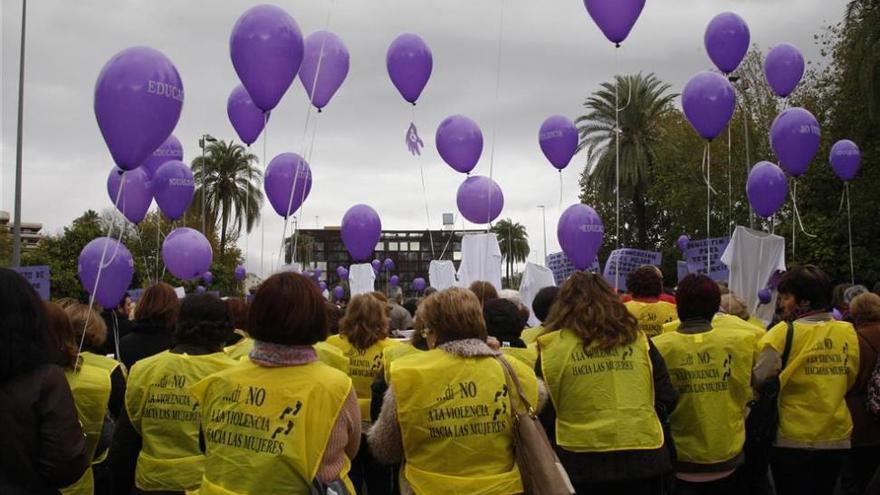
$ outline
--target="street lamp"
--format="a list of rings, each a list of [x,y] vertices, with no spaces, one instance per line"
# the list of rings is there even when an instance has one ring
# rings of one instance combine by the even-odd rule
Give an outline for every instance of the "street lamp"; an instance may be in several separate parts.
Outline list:
[[[22,0],[21,37],[19,67],[17,122],[16,153],[15,181],[14,186],[13,239],[12,267],[19,267],[21,262],[21,197],[22,183],[23,121],[25,58],[26,20],[27,0]]]
[[[206,235],[206,194],[205,196],[206,182],[205,151],[206,143],[214,143],[218,140],[209,134],[203,134],[199,141],[199,146],[201,149],[201,183],[201,192],[202,214],[202,233]]]
[[[542,210],[543,230],[544,263],[546,266],[547,250],[547,245],[546,222],[546,210],[545,205],[537,205],[537,208],[540,208]]]

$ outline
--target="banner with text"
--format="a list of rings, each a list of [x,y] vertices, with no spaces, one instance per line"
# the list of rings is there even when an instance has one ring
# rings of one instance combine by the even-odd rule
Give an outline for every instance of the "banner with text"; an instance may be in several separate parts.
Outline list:
[[[39,265],[37,266],[28,266],[13,268],[12,269],[24,277],[40,296],[42,300],[50,300],[50,267],[46,265]]]
[[[545,259],[546,267],[552,271],[557,286],[561,286],[576,270],[574,266],[568,258],[563,252],[550,253]],[[601,273],[601,268],[597,257],[591,267],[586,271],[594,273]]]
[[[700,240],[691,240],[685,253],[689,273],[696,274],[707,274],[707,263],[708,265],[708,276],[716,281],[727,281],[729,277],[729,271],[727,266],[720,261],[720,259],[730,241],[730,237],[720,237]]]
[[[626,291],[626,278],[629,273],[638,268],[645,265],[652,265],[659,266],[662,262],[662,253],[628,248],[623,248],[612,251],[606,263],[603,276],[610,285],[615,288],[622,291]]]

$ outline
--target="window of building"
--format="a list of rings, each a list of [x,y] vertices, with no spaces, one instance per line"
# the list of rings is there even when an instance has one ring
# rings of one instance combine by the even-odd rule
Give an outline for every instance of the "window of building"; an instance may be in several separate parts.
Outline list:
[[[460,251],[457,251],[453,252],[453,261],[461,261],[462,256]]]
[[[398,250],[398,243],[396,242],[388,242],[388,251],[393,252],[399,251]]]
[[[420,243],[418,242],[410,242],[409,245],[409,249],[412,251],[419,251],[420,249]]]

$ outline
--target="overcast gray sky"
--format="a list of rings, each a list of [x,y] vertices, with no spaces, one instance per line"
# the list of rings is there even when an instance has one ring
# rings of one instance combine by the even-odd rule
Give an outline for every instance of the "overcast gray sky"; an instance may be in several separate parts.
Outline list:
[[[418,32],[433,49],[434,73],[419,101],[417,123],[426,147],[423,157],[433,227],[439,227],[442,212],[456,212],[455,193],[463,177],[443,163],[433,146],[435,128],[447,115],[464,114],[478,121],[484,133],[484,153],[474,173],[488,175],[493,131],[496,137],[494,176],[506,195],[503,216],[515,219],[528,227],[534,260],[543,253],[540,204],[547,204],[547,239],[550,252],[559,248],[555,233],[560,201],[559,176],[544,158],[537,144],[538,127],[547,116],[560,113],[575,119],[586,96],[616,73],[654,72],[677,92],[692,74],[712,67],[701,43],[705,26],[715,14],[728,10],[738,12],[750,25],[753,42],[765,50],[784,40],[800,47],[808,60],[818,57],[812,35],[842,17],[844,0],[650,0],[615,62],[615,51],[592,22],[580,0],[356,0],[276,1],[294,17],[305,34],[324,28],[330,11],[330,30],[342,36],[352,56],[348,78],[321,116],[311,163],[315,183],[303,211],[304,226],[338,225],[346,209],[354,203],[370,203],[379,213],[385,228],[424,228],[426,224],[418,161],[409,155],[403,139],[412,114],[389,80],[384,63],[387,46],[400,32]],[[42,222],[47,232],[55,232],[89,208],[99,211],[111,205],[104,182],[113,163],[99,132],[92,109],[94,82],[103,64],[118,51],[133,45],[149,45],[162,51],[174,62],[184,81],[186,99],[175,135],[183,142],[187,163],[196,156],[198,135],[206,132],[223,139],[236,137],[226,115],[226,98],[238,81],[229,57],[228,38],[237,16],[257,2],[240,0],[31,0],[28,7],[24,157],[23,220]],[[2,0],[2,182],[0,208],[11,212],[15,157],[15,130],[21,0]],[[268,130],[267,159],[285,151],[302,152],[307,101],[301,82],[296,80],[272,115]],[[266,265],[280,242],[283,221],[265,203]],[[563,207],[577,201],[577,182],[584,160],[578,155],[563,173]],[[501,9],[504,13],[500,92],[495,99],[497,47]],[[250,240],[249,268],[259,267],[259,227]],[[262,140],[253,149],[261,156]]]

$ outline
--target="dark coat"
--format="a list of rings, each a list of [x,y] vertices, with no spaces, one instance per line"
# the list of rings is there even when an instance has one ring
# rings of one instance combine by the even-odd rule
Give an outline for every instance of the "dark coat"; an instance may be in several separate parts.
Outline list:
[[[125,364],[126,368],[130,370],[133,364],[140,360],[160,353],[170,349],[172,346],[172,335],[171,330],[158,327],[150,322],[141,320],[136,320],[133,325],[130,333],[121,339],[120,344],[121,361]]]
[[[880,353],[880,322],[864,325],[860,325],[857,329],[859,344],[859,371],[855,383],[846,396],[846,400],[852,417],[853,429],[851,440],[853,447],[880,446],[880,423],[872,418],[867,412],[867,386]]]

